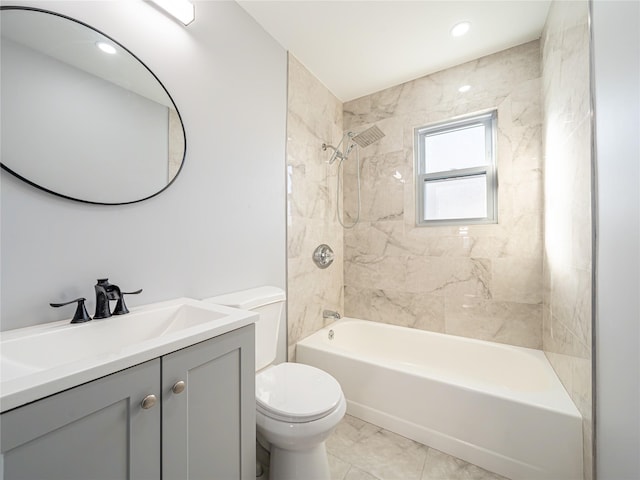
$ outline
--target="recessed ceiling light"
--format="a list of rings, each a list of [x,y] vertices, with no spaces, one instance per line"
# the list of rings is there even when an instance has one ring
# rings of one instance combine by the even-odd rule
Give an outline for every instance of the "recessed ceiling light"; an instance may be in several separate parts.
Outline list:
[[[471,86],[469,85],[464,85],[460,87],[459,87],[458,91],[461,93],[463,93],[468,92],[471,88]]]
[[[108,43],[100,41],[96,42],[96,46],[102,51],[105,53],[110,54],[114,54],[117,52],[116,48],[112,45]]]
[[[470,22],[466,21],[454,25],[450,31],[450,34],[455,37],[458,37],[463,35],[467,33],[470,28]]]

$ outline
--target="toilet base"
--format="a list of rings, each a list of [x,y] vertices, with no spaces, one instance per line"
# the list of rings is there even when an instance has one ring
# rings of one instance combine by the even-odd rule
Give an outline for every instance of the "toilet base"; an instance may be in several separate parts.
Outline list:
[[[301,450],[291,451],[270,445],[270,457],[269,476],[270,480],[331,480],[325,444],[326,443],[322,442],[308,450]]]
[[[269,476],[270,458],[270,454],[267,446],[263,445],[264,439],[262,443],[258,437],[256,440],[256,480],[270,480]]]

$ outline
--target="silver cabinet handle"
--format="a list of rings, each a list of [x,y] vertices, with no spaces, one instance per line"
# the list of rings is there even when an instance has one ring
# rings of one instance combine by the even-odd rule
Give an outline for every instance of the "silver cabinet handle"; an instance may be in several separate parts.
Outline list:
[[[185,389],[186,385],[184,381],[181,380],[181,381],[176,382],[171,389],[174,394],[178,394],[182,393]]]
[[[152,395],[147,395],[142,401],[140,406],[144,409],[149,409],[153,407],[156,403],[157,402],[157,398],[155,395],[151,394]]]

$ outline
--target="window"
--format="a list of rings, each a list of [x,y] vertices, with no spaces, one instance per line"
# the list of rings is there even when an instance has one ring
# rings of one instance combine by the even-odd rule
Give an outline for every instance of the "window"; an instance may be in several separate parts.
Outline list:
[[[496,111],[437,124],[416,129],[415,137],[416,141],[417,203],[417,225],[444,225],[497,223],[497,184],[495,158]]]

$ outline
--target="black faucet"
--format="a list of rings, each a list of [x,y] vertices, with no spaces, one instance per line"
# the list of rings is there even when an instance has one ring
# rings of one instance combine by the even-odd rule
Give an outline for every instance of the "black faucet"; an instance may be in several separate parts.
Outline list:
[[[107,278],[98,279],[95,286],[96,300],[96,307],[94,319],[100,319],[107,318],[113,315],[120,315],[130,313],[124,301],[124,295],[135,294],[141,293],[142,289],[131,292],[122,292],[119,286],[110,284]],[[73,303],[77,303],[77,308],[71,323],[82,323],[92,320],[88,314],[84,303],[86,298],[78,298],[72,301],[61,303],[49,303],[53,307],[62,307]],[[116,300],[117,302],[114,310],[111,313],[109,300]]]
[[[131,292],[122,292],[120,288],[116,285],[110,284],[107,278],[97,279],[97,284],[95,285],[96,301],[96,307],[94,319],[100,319],[107,318],[113,315],[120,315],[130,313],[124,301],[124,294],[138,294],[142,292],[142,289]],[[117,300],[116,306],[113,312],[111,312],[109,302],[111,300]]]

